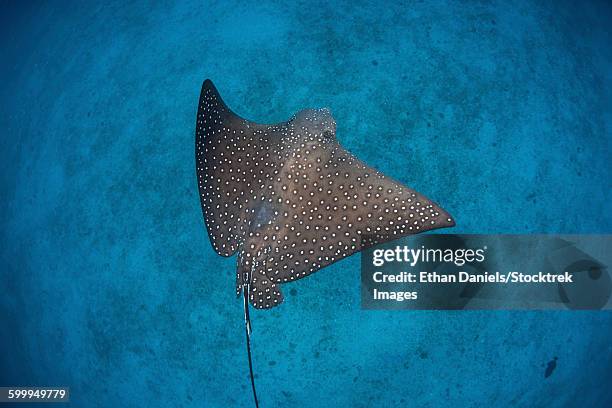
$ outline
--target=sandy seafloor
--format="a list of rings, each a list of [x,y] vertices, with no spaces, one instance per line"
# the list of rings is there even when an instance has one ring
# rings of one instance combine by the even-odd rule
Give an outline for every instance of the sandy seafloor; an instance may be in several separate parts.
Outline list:
[[[194,168],[194,126],[201,81],[212,77],[228,104],[240,115],[265,123],[283,121],[303,107],[330,107],[336,119],[341,143],[363,160],[439,202],[457,219],[456,233],[612,233],[610,142],[612,133],[612,5],[605,2],[534,1],[414,2],[199,2],[3,2],[1,11],[0,222],[0,385],[69,385],[74,407],[252,407],[244,342],[242,302],[234,294],[234,260],[217,256],[210,246],[201,215]],[[287,302],[274,310],[253,312],[253,350],[261,407],[599,407],[612,406],[612,314],[608,312],[375,312],[360,310],[358,255],[284,287]],[[546,364],[558,357],[555,371],[545,379]]]

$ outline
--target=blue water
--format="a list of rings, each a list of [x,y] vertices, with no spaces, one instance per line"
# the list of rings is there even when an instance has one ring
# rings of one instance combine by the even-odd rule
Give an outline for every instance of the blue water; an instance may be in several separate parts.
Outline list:
[[[284,120],[303,107],[330,107],[338,124],[337,139],[360,158],[442,204],[457,220],[456,233],[611,233],[612,45],[612,5],[605,2],[530,1],[430,2],[278,2],[253,2],[45,2],[2,2],[0,115],[0,385],[70,385],[74,407],[203,407],[252,406],[243,331],[242,304],[234,295],[235,260],[218,257],[209,244],[200,211],[194,167],[194,126],[201,81],[212,77],[227,103],[243,116],[266,123]],[[359,303],[359,256],[353,256],[285,288],[286,302],[274,310],[253,312],[253,352],[261,407],[404,407],[521,406],[525,407],[612,406],[612,314],[608,312],[363,312]],[[545,379],[546,365],[557,356],[557,368]]]

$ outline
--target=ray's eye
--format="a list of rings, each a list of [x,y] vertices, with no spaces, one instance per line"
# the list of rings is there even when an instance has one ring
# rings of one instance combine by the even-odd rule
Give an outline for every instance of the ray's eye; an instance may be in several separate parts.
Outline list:
[[[326,128],[323,132],[323,137],[324,139],[328,139],[330,140],[334,138],[334,135],[332,131],[327,129]]]

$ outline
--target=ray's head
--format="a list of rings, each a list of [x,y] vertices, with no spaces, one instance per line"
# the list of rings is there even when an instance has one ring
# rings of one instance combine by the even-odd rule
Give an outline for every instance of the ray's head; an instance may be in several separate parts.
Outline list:
[[[335,140],[336,134],[336,123],[329,109],[327,108],[323,108],[319,109],[305,109],[300,111],[293,117],[292,122],[303,130],[312,135],[322,137],[323,140]]]

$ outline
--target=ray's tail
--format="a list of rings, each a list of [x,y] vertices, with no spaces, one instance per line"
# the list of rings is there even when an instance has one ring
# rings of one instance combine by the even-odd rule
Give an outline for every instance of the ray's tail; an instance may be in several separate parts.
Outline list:
[[[256,390],[254,378],[253,369],[251,350],[250,342],[251,330],[251,326],[249,314],[249,302],[250,280],[250,276],[247,276],[246,284],[243,287],[244,314],[245,322],[246,343],[250,375],[251,384],[253,393],[254,400],[256,408],[259,408],[258,400]]]

